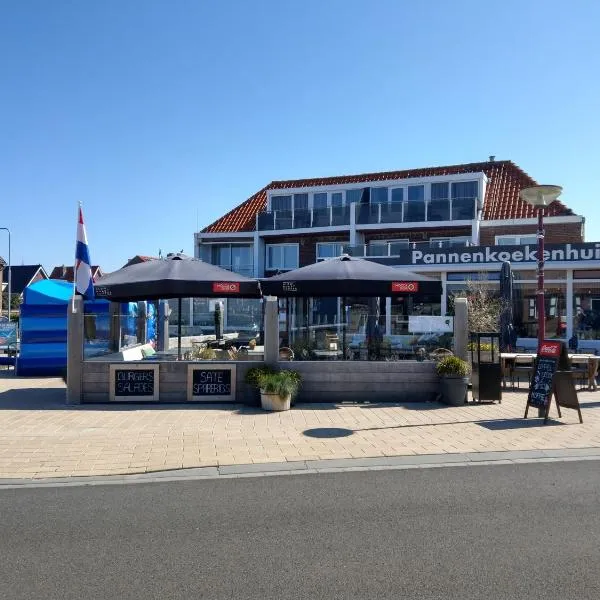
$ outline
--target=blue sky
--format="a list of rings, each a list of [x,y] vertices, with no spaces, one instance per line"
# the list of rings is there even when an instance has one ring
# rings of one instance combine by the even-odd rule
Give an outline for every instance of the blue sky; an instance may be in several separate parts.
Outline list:
[[[600,4],[593,1],[520,0],[497,3],[474,1],[328,0],[266,0],[221,2],[194,0],[2,0],[0,12],[0,225],[11,228],[13,263],[73,264],[78,200],[83,202],[92,260],[108,271],[119,267],[132,255],[193,249],[193,232],[226,212],[272,180],[387,170],[485,160],[492,153],[499,159],[512,159],[540,182],[563,185],[563,202],[586,217],[586,239],[600,240],[597,195],[600,184],[600,35]],[[7,255],[6,235],[0,232],[0,255]]]

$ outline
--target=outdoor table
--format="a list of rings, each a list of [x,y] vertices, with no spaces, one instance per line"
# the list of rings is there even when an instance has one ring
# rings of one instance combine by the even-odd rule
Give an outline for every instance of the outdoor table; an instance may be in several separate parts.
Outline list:
[[[596,377],[600,363],[600,356],[588,354],[569,354],[568,356],[571,362],[587,362],[588,366],[588,372],[587,376],[588,380],[588,388],[596,392],[597,388]],[[530,355],[532,364],[536,357],[536,354],[518,353],[501,353],[500,355],[502,372],[505,373],[506,368],[510,366],[514,361],[517,356],[522,357]]]

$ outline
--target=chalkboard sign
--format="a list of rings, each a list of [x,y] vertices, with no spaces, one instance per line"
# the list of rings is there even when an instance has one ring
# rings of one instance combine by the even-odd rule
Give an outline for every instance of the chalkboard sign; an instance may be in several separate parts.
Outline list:
[[[235,401],[235,397],[236,369],[235,365],[208,365],[204,366],[188,365],[188,400],[193,401]]]
[[[158,400],[158,365],[151,366],[141,365],[130,365],[126,366],[116,365],[110,365],[110,380],[111,390],[110,399],[114,401],[151,401]]]
[[[565,345],[560,341],[544,341],[539,350],[529,391],[525,415],[526,419],[530,406],[544,411],[544,422],[547,422],[552,396],[554,395],[560,417],[560,406],[579,409],[579,404],[570,371],[570,365]]]
[[[570,371],[557,371],[554,378],[554,385],[553,389],[559,417],[562,417],[560,407],[575,409],[578,413],[580,423],[584,423],[583,422],[580,406],[574,384],[572,374]]]

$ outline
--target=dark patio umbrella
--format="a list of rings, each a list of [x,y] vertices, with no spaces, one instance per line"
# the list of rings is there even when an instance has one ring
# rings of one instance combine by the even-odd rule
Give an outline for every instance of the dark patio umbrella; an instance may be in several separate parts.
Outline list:
[[[516,344],[516,334],[513,322],[513,275],[510,262],[503,262],[500,273],[500,294],[502,305],[500,317],[500,351],[504,352],[512,350]]]
[[[200,297],[226,297],[231,296],[249,298],[259,298],[261,294],[258,281],[181,254],[175,254],[163,259],[152,260],[142,263],[129,266],[104,276],[94,284],[96,296],[115,301],[124,301]]]
[[[126,301],[166,299],[179,298],[178,338],[178,355],[181,355],[181,298],[196,297],[230,297],[257,298],[261,297],[260,286],[258,281],[181,254],[173,254],[164,259],[152,260],[126,267],[100,278],[94,285],[96,296],[117,302]]]
[[[330,296],[338,297],[349,296],[360,296],[365,297],[410,295],[417,296],[428,294],[441,296],[442,290],[441,282],[428,277],[363,259],[344,255],[340,257],[323,261],[268,278],[261,280],[261,286],[264,294],[285,297]]]

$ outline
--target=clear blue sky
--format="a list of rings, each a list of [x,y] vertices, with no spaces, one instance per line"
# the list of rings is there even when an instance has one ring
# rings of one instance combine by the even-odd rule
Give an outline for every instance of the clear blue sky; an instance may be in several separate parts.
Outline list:
[[[13,263],[74,264],[77,201],[83,201],[92,261],[111,271],[133,255],[193,249],[193,232],[240,203],[271,180],[385,170],[485,160],[491,154],[514,161],[540,182],[563,185],[563,202],[587,218],[587,240],[600,240],[597,194],[600,187],[600,3],[593,1],[522,0],[493,3],[480,1],[322,0],[203,0],[1,0],[0,17],[0,224],[13,230]],[[0,255],[7,255],[6,235],[0,232]]]

